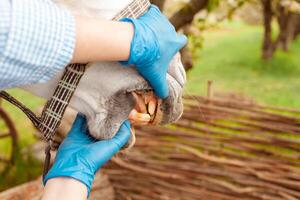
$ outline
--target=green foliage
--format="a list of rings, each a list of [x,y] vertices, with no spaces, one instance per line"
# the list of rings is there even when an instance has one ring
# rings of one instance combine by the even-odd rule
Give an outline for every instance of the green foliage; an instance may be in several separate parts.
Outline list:
[[[220,3],[220,0],[209,0],[207,7],[207,10],[210,12],[218,7]]]
[[[195,51],[202,48],[203,46],[203,44],[204,40],[202,36],[198,35],[189,35],[188,38],[189,42],[188,46],[189,44],[189,48],[192,52],[196,52]],[[195,56],[197,56],[196,54]]]
[[[236,0],[234,5],[231,5],[228,11],[227,18],[231,20],[237,10],[242,7],[245,3],[249,2],[251,0]]]
[[[188,36],[188,42],[189,40],[188,46],[191,52],[195,52],[203,47],[203,45],[204,39],[202,35],[202,31],[206,29],[207,28],[206,21],[202,19],[198,19],[193,22],[192,29],[194,29]],[[197,56],[196,53],[195,56]]]

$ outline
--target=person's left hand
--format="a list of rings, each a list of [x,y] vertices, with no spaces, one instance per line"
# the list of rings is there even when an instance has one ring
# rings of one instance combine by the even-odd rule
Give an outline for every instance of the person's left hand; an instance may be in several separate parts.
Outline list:
[[[95,174],[99,168],[114,156],[126,143],[130,137],[130,124],[128,120],[123,123],[118,132],[112,139],[108,140],[97,141],[89,136],[87,128],[86,119],[81,115],[77,115],[75,122],[74,121],[73,126],[68,135],[60,146],[55,159],[55,162],[43,181],[45,185],[49,179],[59,177],[68,177],[73,178],[85,184],[88,190],[88,194],[89,194]]]

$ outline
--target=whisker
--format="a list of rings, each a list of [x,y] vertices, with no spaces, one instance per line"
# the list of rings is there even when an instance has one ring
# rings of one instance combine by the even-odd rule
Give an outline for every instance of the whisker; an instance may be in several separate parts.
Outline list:
[[[207,121],[208,119],[205,115],[203,111],[201,109],[199,105],[197,105],[197,108],[203,120]],[[196,97],[192,94],[186,90],[186,88],[183,89],[185,95],[192,98],[193,100],[198,101]]]

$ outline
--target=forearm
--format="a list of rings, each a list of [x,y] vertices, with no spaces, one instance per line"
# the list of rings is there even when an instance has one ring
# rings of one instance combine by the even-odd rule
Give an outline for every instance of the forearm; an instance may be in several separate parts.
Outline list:
[[[12,1],[8,0],[2,0],[0,4],[0,63],[1,67],[0,72],[0,89],[4,89],[29,84],[45,82],[51,78],[71,62],[85,63],[95,61],[123,61],[128,59],[130,50],[130,46],[134,31],[133,26],[129,23],[100,20],[77,16],[75,17],[67,10],[59,7],[51,1],[35,0],[16,0]]]
[[[4,89],[29,84],[44,82],[48,80],[63,69],[71,60],[75,46],[75,21],[70,12],[55,5],[52,1],[38,0],[0,0],[0,46],[0,89]]]
[[[44,185],[46,185],[43,200],[61,199],[66,200],[72,199],[79,200],[85,199],[90,192],[96,172],[109,160],[126,144],[130,137],[130,123],[126,120],[121,126],[119,130],[112,139],[98,141],[88,136],[87,122],[84,116],[78,114],[69,133],[60,146],[56,155],[55,162],[43,180]],[[69,178],[60,178],[62,177],[71,177]]]
[[[106,20],[100,20],[78,16],[75,17],[76,25],[76,41],[74,54],[71,63],[84,63],[96,61],[127,61],[130,53],[130,47],[131,41],[133,37],[134,31],[133,25],[131,23],[110,21]]]
[[[47,181],[42,199],[43,200],[51,200],[55,199],[56,200],[65,200],[69,199],[76,200],[82,200],[87,199],[87,189],[86,185],[76,179],[64,177],[60,177],[56,178],[53,178],[48,181]]]

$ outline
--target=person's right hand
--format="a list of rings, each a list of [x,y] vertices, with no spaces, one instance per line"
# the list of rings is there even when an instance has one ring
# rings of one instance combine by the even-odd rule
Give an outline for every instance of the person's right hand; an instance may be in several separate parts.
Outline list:
[[[121,126],[119,130],[113,138],[108,140],[102,140],[98,141],[88,135],[87,123],[85,117],[80,114],[78,114],[74,123],[70,131],[59,148],[53,165],[43,181],[45,186],[48,180],[59,177],[67,177],[75,179],[82,183],[86,185],[88,193],[89,194],[91,189],[94,178],[95,173],[123,147],[130,138],[130,129],[131,125],[127,119]]]
[[[121,21],[130,22],[134,25],[135,33],[131,45],[129,61],[121,62],[126,65],[135,65],[139,73],[149,82],[157,96],[163,99],[168,96],[169,90],[166,78],[168,67],[171,60],[174,56],[187,42],[187,38],[183,35],[177,34],[175,29],[165,16],[164,16],[156,6],[152,5],[147,13],[138,19],[126,18],[121,19]]]

